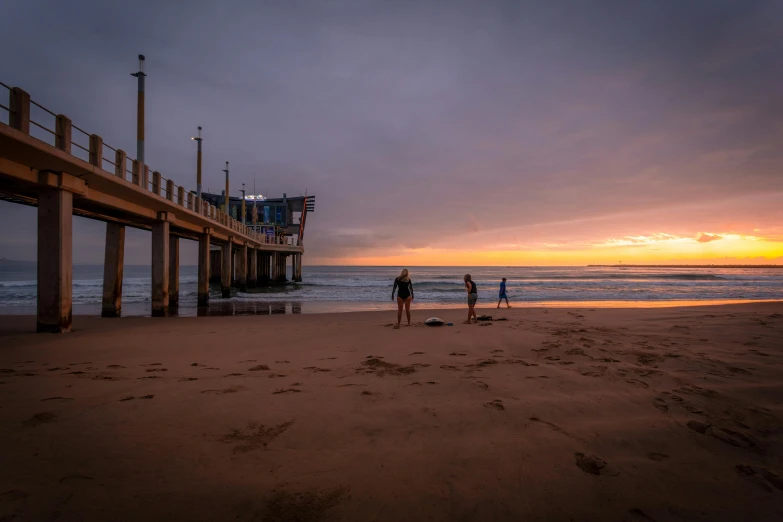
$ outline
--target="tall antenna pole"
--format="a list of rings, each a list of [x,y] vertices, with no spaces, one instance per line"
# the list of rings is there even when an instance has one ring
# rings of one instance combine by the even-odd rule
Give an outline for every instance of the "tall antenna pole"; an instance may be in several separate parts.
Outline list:
[[[225,192],[224,201],[225,211],[226,215],[230,216],[229,201],[229,163],[230,162],[226,161],[226,168],[222,171],[225,172],[225,179],[226,180],[225,187]]]
[[[146,75],[143,70],[145,55],[138,55],[139,63],[139,71],[130,75],[137,77],[138,81],[137,110],[137,159],[142,166],[145,165],[144,150],[144,130],[145,124],[144,120],[145,104],[145,79]]]
[[[200,125],[198,128],[198,136],[190,139],[197,141],[197,147],[198,145],[197,154],[197,199],[201,199],[202,195],[202,136],[201,134],[202,128]]]

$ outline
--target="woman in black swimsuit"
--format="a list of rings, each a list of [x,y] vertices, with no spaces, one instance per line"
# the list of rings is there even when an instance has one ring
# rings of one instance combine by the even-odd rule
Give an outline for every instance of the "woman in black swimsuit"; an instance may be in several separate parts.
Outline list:
[[[467,324],[471,324],[471,318],[473,318],[477,321],[476,313],[474,308],[478,298],[477,287],[470,274],[466,274],[464,277],[465,287],[467,292],[468,300],[467,298],[469,308],[468,313],[468,319],[463,323]]]
[[[398,307],[397,322],[394,328],[396,329],[400,327],[400,325],[403,307],[404,305],[407,317],[407,323],[410,327],[410,304],[414,297],[412,282],[409,277],[407,269],[403,269],[399,277],[395,278],[392,294],[392,301],[395,297],[395,291],[397,291],[397,301]]]

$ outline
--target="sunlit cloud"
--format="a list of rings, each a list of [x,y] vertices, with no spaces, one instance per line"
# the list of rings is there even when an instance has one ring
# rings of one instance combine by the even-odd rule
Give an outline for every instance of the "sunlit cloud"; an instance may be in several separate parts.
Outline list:
[[[716,234],[704,233],[702,232],[697,235],[696,240],[697,242],[704,243],[723,239],[723,236]]]

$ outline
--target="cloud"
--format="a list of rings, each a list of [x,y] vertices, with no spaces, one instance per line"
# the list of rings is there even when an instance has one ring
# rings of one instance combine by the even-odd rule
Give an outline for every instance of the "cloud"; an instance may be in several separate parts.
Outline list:
[[[695,240],[701,243],[705,243],[723,239],[723,236],[716,234],[714,234],[701,232],[696,236]]]

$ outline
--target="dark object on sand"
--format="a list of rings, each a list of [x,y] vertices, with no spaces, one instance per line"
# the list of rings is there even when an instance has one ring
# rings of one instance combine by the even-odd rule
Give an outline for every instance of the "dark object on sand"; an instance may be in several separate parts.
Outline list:
[[[493,317],[489,315],[483,315],[477,317],[477,321],[493,321]]]
[[[445,324],[445,322],[441,319],[436,317],[432,317],[423,322],[425,325],[430,326],[441,326]]]

